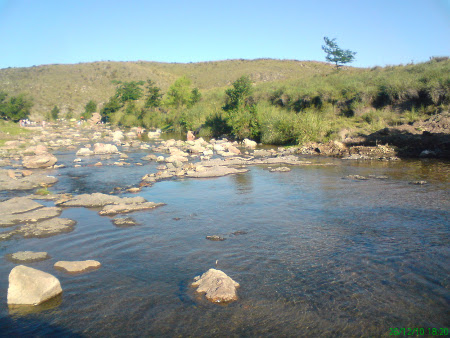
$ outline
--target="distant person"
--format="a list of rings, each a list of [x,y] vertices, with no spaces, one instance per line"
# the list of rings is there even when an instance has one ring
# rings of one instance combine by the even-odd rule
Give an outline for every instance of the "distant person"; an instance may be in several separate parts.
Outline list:
[[[195,139],[195,137],[193,133],[191,132],[193,131],[188,131],[187,134],[187,141],[194,141]]]

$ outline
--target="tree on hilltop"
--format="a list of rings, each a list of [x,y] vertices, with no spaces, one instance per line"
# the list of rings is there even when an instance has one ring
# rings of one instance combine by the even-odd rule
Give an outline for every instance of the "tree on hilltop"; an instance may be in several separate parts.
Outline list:
[[[335,63],[337,68],[344,64],[353,62],[355,57],[356,53],[349,50],[344,50],[339,47],[336,42],[336,39],[329,39],[328,37],[324,37],[325,45],[322,46],[323,51],[327,54],[325,59],[329,62]]]

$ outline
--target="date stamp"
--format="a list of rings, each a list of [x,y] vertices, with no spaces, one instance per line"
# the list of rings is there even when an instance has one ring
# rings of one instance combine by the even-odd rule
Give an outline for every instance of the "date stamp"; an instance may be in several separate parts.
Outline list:
[[[390,328],[389,331],[390,329],[389,335],[398,336],[448,336],[449,334],[449,329],[447,328]]]

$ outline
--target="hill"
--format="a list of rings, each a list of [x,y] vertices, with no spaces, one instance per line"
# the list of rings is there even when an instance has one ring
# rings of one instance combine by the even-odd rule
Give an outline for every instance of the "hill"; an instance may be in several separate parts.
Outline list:
[[[12,95],[23,93],[29,94],[34,100],[33,113],[41,115],[50,110],[55,105],[59,105],[63,114],[70,106],[76,114],[82,112],[86,103],[91,99],[101,104],[105,102],[114,94],[116,86],[111,82],[115,80],[126,81],[137,81],[151,79],[164,91],[178,78],[184,75],[191,79],[193,85],[203,91],[225,88],[242,75],[249,75],[251,80],[255,83],[279,82],[302,79],[306,81],[315,75],[328,73],[334,69],[332,65],[324,63],[309,61],[260,59],[256,60],[232,60],[184,64],[178,63],[164,63],[140,61],[134,62],[116,62],[106,61],[89,63],[44,65],[25,68],[12,68],[0,69],[0,89]]]

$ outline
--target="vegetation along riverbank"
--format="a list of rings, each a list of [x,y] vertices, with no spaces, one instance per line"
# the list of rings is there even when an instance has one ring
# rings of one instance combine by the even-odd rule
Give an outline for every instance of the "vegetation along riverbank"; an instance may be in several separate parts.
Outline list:
[[[241,141],[246,138],[265,144],[286,145],[300,145],[315,153],[345,156],[341,148],[351,146],[373,146],[389,144],[395,148],[396,155],[407,156],[449,157],[449,134],[450,60],[444,58],[433,58],[426,63],[370,68],[336,67],[326,62],[261,59],[255,60],[233,60],[185,64],[146,62],[99,62],[70,65],[50,65],[25,68],[0,69],[1,113],[3,118],[17,121],[28,116],[35,121],[63,118],[90,118],[93,113],[99,112],[104,120],[121,127],[141,127],[166,131],[184,132],[192,130],[202,137],[225,137]]]

